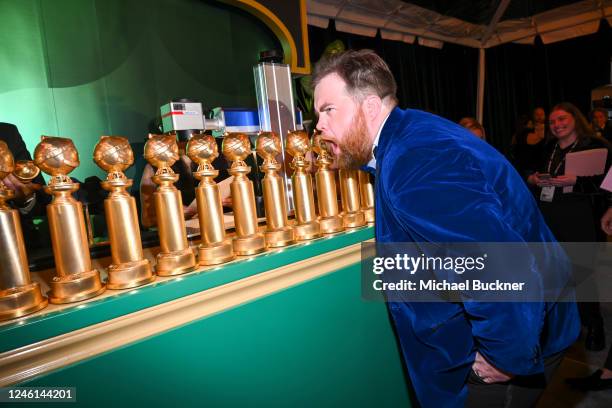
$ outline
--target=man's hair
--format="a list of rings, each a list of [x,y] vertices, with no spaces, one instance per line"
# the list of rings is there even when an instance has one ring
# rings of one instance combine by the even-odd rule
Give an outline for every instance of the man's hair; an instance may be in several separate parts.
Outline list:
[[[369,94],[374,94],[383,99],[389,97],[393,102],[397,103],[396,91],[397,87],[395,80],[388,66],[383,59],[378,56],[374,51],[367,49],[361,50],[350,50],[343,52],[333,54],[323,58],[315,65],[312,76],[312,87],[315,88],[323,78],[331,74],[337,74],[346,83],[346,87],[349,94],[360,99]]]

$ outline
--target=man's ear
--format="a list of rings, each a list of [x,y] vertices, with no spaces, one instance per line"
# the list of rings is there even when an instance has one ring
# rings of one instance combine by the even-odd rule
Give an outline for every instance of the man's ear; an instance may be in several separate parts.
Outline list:
[[[374,95],[368,95],[362,103],[362,109],[367,120],[371,121],[378,116],[382,108],[382,100],[378,96]]]

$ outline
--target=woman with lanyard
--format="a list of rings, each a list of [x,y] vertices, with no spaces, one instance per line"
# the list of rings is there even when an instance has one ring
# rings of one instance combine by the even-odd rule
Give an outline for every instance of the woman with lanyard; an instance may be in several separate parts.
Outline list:
[[[609,144],[604,140],[596,137],[585,118],[572,103],[560,103],[553,108],[549,117],[549,126],[552,137],[545,148],[540,167],[542,172],[536,172],[528,177],[527,182],[536,187],[536,193],[540,208],[547,223],[559,242],[593,242],[606,240],[599,226],[599,221],[607,207],[606,195],[599,187],[606,172],[599,176],[581,177],[565,173],[566,156],[570,153],[601,148],[608,148],[606,171],[610,166],[611,157]],[[583,323],[587,327],[586,348],[595,351],[605,348],[605,338],[602,318],[598,302],[581,302],[579,306]],[[574,267],[576,282],[580,283],[592,272],[590,268],[583,269]],[[566,187],[571,187],[571,192],[566,192]],[[591,297],[597,288],[592,288]],[[581,292],[577,291],[579,298]]]

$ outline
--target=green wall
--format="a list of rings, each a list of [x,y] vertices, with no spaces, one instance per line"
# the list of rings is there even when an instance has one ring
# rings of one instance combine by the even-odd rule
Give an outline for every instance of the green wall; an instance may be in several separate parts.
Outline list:
[[[160,106],[173,97],[188,97],[201,100],[205,107],[224,106],[256,107],[252,68],[258,59],[259,51],[279,47],[277,39],[264,24],[251,15],[236,8],[205,0],[0,0],[0,121],[16,124],[32,153],[42,134],[71,137],[80,153],[81,166],[70,175],[82,180],[91,175],[105,176],[91,160],[93,147],[101,135],[124,135],[132,142],[142,142]],[[133,168],[126,172],[129,177],[135,177]]]

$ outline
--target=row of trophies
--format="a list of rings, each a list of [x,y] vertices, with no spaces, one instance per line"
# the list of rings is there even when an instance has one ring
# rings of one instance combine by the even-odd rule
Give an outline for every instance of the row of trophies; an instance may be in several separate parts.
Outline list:
[[[157,187],[154,198],[160,246],[156,259],[155,273],[160,276],[172,276],[192,271],[198,265],[215,265],[230,261],[237,256],[246,256],[344,230],[374,222],[373,187],[366,172],[354,170],[339,170],[342,212],[338,208],[335,170],[331,169],[333,158],[326,143],[316,134],[312,142],[305,131],[293,131],[286,136],[286,150],[293,158],[291,164],[295,223],[288,222],[285,184],[280,172],[282,166],[275,160],[281,151],[280,137],[272,132],[260,132],[256,141],[256,151],[264,161],[261,168],[265,175],[262,181],[266,219],[266,227],[264,233],[259,232],[253,185],[248,176],[251,169],[244,161],[251,153],[251,143],[247,134],[229,133],[223,139],[223,154],[232,163],[229,172],[234,178],[230,186],[234,215],[235,237],[226,237],[220,193],[214,179],[218,174],[211,162],[219,155],[215,138],[205,134],[194,134],[187,145],[186,153],[199,166],[194,174],[200,182],[195,191],[201,232],[201,243],[197,246],[198,262],[187,240],[181,195],[174,185],[179,176],[170,168],[180,157],[175,135],[150,135],[144,149],[145,159],[157,169],[153,179]],[[67,175],[79,165],[78,153],[71,139],[43,136],[34,153],[34,162],[18,162],[16,166],[6,144],[0,141],[0,311],[0,320],[18,317],[43,309],[48,304],[38,284],[31,281],[18,213],[5,203],[13,197],[13,192],[3,185],[2,179],[12,172],[24,183],[31,182],[41,170],[51,176],[45,191],[54,197],[47,209],[56,273],[50,283],[48,302],[59,304],[79,301],[97,296],[106,289],[124,289],[136,287],[153,281],[155,277],[151,264],[143,254],[135,200],[126,190],[133,184],[123,173],[135,160],[127,138],[114,136],[102,136],[94,151],[94,162],[109,174],[101,186],[110,193],[104,202],[112,259],[106,283],[102,282],[99,271],[92,268],[82,206],[72,195],[79,187]],[[312,149],[317,155],[316,187],[319,215],[316,214],[314,195],[307,154]]]

